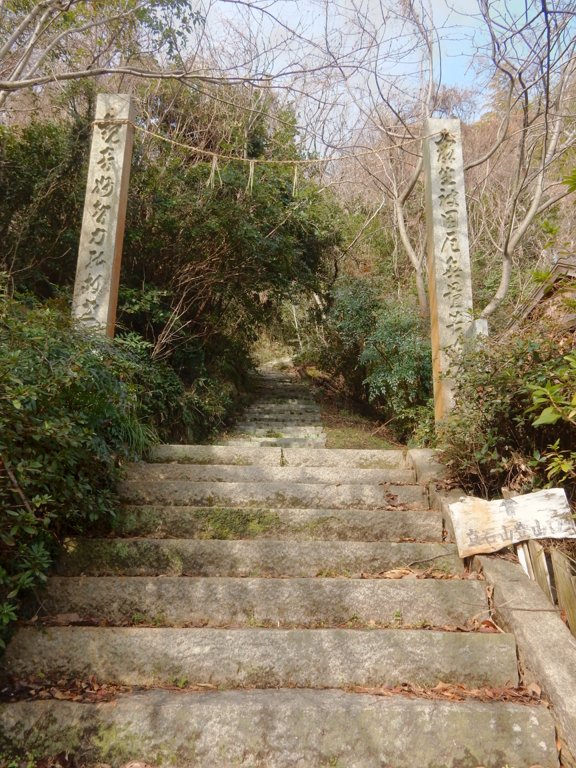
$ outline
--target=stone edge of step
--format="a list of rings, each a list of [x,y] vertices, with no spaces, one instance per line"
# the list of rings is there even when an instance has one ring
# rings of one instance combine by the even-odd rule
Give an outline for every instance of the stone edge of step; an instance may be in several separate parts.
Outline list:
[[[525,673],[539,685],[551,704],[558,728],[563,760],[562,764],[570,768],[576,767],[576,639],[561,619],[558,609],[550,602],[536,582],[529,579],[519,564],[488,555],[474,557],[473,566],[484,573],[486,582],[494,588],[495,613],[500,626],[515,636],[520,660]],[[433,482],[434,476],[431,469],[437,457],[420,449],[408,452],[418,477],[428,479],[431,503],[431,508],[444,513],[444,525],[450,529],[450,540],[454,541],[448,505],[466,494],[462,488],[454,488],[447,492],[437,491]],[[571,657],[574,663],[567,663]]]
[[[442,682],[470,687],[518,687],[518,677],[515,641],[509,634],[458,633],[412,629],[361,629],[339,628],[300,629],[236,628],[108,627],[63,626],[59,627],[20,627],[6,653],[6,666],[16,677],[38,675],[50,683],[68,675],[75,679],[85,679],[91,674],[112,684],[143,686],[170,685],[175,677],[184,676],[195,684],[238,688],[255,687],[259,688],[298,687],[320,689],[359,686],[401,685],[409,680],[419,686],[430,687]]]
[[[483,570],[487,582],[493,586],[495,611],[499,623],[515,636],[520,660],[529,677],[536,681],[550,702],[558,724],[564,766],[576,766],[576,639],[561,619],[559,611],[546,597],[537,583],[526,576],[519,564],[488,556],[474,558],[474,565]]]
[[[198,759],[209,765],[237,765],[248,742],[254,739],[251,729],[238,727],[242,721],[253,724],[258,740],[264,736],[277,751],[284,724],[304,723],[301,740],[308,766],[334,765],[333,756],[338,754],[338,764],[354,767],[382,765],[382,757],[400,768],[413,765],[414,733],[418,736],[420,748],[428,746],[421,764],[426,767],[438,765],[438,733],[447,726],[454,745],[450,765],[461,764],[469,750],[481,748],[479,758],[488,759],[495,746],[502,750],[502,762],[518,763],[518,742],[511,744],[501,736],[486,747],[483,729],[489,724],[494,733],[494,705],[499,706],[497,719],[505,718],[510,725],[519,723],[533,731],[529,740],[523,739],[520,761],[524,766],[542,761],[547,767],[553,765],[547,755],[554,750],[549,713],[543,709],[537,714],[535,724],[530,721],[535,716],[518,705],[491,703],[489,711],[484,703],[466,702],[455,708],[451,702],[424,702],[377,697],[368,694],[280,689],[273,691],[199,693],[147,691],[111,703],[95,704],[58,703],[58,716],[48,723],[45,717],[52,703],[34,702],[34,710],[25,721],[22,705],[17,703],[14,718],[30,729],[44,720],[44,730],[40,738],[49,739],[63,749],[69,740],[62,736],[63,724],[79,729],[115,726],[131,736],[126,742],[125,759],[136,760],[129,765],[144,765],[141,758],[149,751],[151,726],[158,723],[176,740],[181,757],[176,765],[197,764]],[[222,730],[226,746],[222,760],[215,762],[208,748],[216,733],[220,744]],[[272,768],[297,764],[284,745],[279,758],[271,756],[267,764]],[[199,756],[196,751],[198,736],[194,725],[201,722],[203,734]],[[160,763],[165,764],[166,750],[155,745]],[[140,714],[138,722],[126,710],[135,704]],[[425,732],[416,725],[422,722],[431,723]],[[462,731],[466,735],[465,744],[458,744]],[[397,733],[401,741],[386,736]]]

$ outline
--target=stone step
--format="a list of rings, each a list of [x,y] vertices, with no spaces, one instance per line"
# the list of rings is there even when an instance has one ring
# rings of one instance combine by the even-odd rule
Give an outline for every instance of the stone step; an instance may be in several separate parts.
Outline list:
[[[384,482],[398,484],[415,484],[414,472],[406,469],[374,469],[334,467],[278,466],[274,467],[264,466],[197,465],[172,463],[167,464],[139,462],[126,465],[125,470],[126,479],[132,481],[170,481],[259,483],[270,482],[301,483],[335,483],[358,484],[378,484]]]
[[[258,437],[293,437],[300,438],[317,439],[323,435],[323,429],[321,425],[291,426],[284,423],[275,426],[269,425],[261,426],[244,422],[239,422],[234,427],[234,434],[245,434]]]
[[[400,568],[413,568],[417,570],[439,569],[452,574],[462,572],[462,563],[453,544],[425,543],[313,541],[241,540],[137,539],[77,539],[67,542],[67,552],[56,566],[59,575],[114,575],[147,576],[162,575],[264,577],[294,577],[341,576],[358,577]]]
[[[244,446],[248,447],[257,446],[265,447],[298,448],[316,448],[320,449],[325,448],[326,442],[326,437],[324,436],[320,439],[289,437],[284,437],[274,438],[254,436],[247,436],[243,437],[233,437],[227,440],[225,444],[229,446],[238,447]]]
[[[280,466],[282,462],[282,452],[280,448],[270,447],[264,450],[259,447],[244,446],[242,447],[214,445],[192,445],[162,444],[151,447],[149,451],[149,462],[177,462],[193,464],[208,465],[220,464],[245,466],[252,465]]]
[[[316,405],[304,405],[300,406],[287,404],[277,403],[263,404],[259,402],[251,405],[246,408],[244,414],[268,416],[272,418],[278,418],[279,416],[290,415],[303,416],[320,415],[321,411],[320,407]]]
[[[301,420],[305,424],[322,424],[322,415],[319,411],[313,411],[309,409],[306,411],[291,411],[287,409],[280,411],[261,410],[255,411],[248,409],[242,412],[241,422],[262,422],[268,424],[298,424]]]
[[[235,429],[240,430],[242,424],[248,424],[253,427],[258,427],[261,429],[282,429],[285,427],[313,427],[317,429],[322,429],[322,423],[320,417],[312,414],[307,418],[293,414],[289,414],[279,417],[277,414],[273,416],[263,416],[245,413],[242,417],[242,422],[235,425]]]
[[[119,483],[118,490],[123,501],[135,504],[203,506],[256,506],[308,508],[349,508],[384,509],[398,507],[429,509],[427,490],[418,485],[376,484],[333,484],[317,483],[263,482],[257,484],[237,482],[204,482],[137,480],[126,480]]]
[[[400,696],[385,697],[336,691],[279,690],[267,690],[190,692],[154,690],[119,696],[113,701],[94,704],[65,701],[35,701],[0,705],[0,731],[14,735],[24,752],[69,753],[71,743],[90,758],[92,763],[123,765],[132,760],[177,768],[231,768],[238,765],[253,768],[407,768],[460,768],[464,766],[492,768],[539,766],[543,768],[558,768],[554,724],[548,709],[504,703],[454,702],[410,699]]]
[[[284,405],[280,403],[266,405],[262,404],[256,405],[250,405],[245,408],[243,413],[251,416],[263,416],[274,419],[283,419],[287,416],[293,416],[307,419],[315,417],[321,418],[322,412],[318,405]]]
[[[305,401],[315,402],[314,398],[311,393],[309,388],[305,385],[292,384],[266,383],[258,383],[251,391],[256,396],[259,401],[264,399],[279,399],[283,400],[296,398]]]
[[[266,407],[279,405],[292,407],[295,406],[309,408],[317,408],[318,406],[316,401],[311,397],[307,397],[303,395],[299,396],[278,396],[271,393],[267,395],[261,395],[256,402],[258,406]]]
[[[400,450],[297,448],[287,448],[283,450],[273,447],[264,448],[247,446],[243,447],[210,445],[177,445],[164,444],[151,447],[149,460],[155,462],[179,462],[195,464],[215,464],[279,466],[283,464],[290,466],[322,466],[378,468],[410,468],[410,463],[406,453]]]
[[[260,380],[253,383],[250,389],[251,393],[258,395],[262,393],[270,393],[276,395],[281,396],[286,392],[302,394],[308,397],[314,396],[311,390],[307,385],[300,382],[285,380]]]
[[[465,626],[468,621],[486,618],[488,609],[485,584],[481,581],[416,579],[391,580],[381,579],[278,579],[166,577],[160,578],[138,577],[83,577],[52,577],[41,594],[40,603],[44,616],[71,616],[71,623],[79,623],[83,620],[103,619],[112,625],[139,623],[167,626],[236,626],[247,627],[270,626],[335,626],[348,623],[354,627],[381,625],[408,626]]]
[[[282,456],[283,465],[290,466],[343,467],[376,468],[412,468],[405,453],[400,450],[348,449],[298,449],[294,448],[284,450]]]
[[[279,687],[338,688],[353,686],[393,686],[405,683],[431,687],[440,683],[498,687],[517,686],[518,678],[515,641],[511,635],[442,632],[415,630],[291,629],[243,629],[116,627],[67,627],[20,628],[7,649],[5,664],[14,678],[39,677],[47,681],[96,677],[97,681],[139,686],[181,684],[235,687],[275,688]]]
[[[159,538],[240,539],[264,538],[302,540],[386,541],[409,539],[420,541],[442,541],[445,523],[442,513],[437,511],[385,510],[299,509],[247,509],[231,507],[147,506],[135,506],[125,505],[115,521],[115,534],[123,536],[145,536]]]
[[[254,395],[259,396],[267,394],[282,396],[286,393],[293,393],[307,397],[313,398],[314,394],[309,386],[300,382],[288,381],[281,382],[277,381],[267,381],[263,380],[256,383],[251,387],[251,391]]]
[[[286,428],[301,429],[323,430],[324,428],[319,418],[311,418],[303,419],[299,417],[288,417],[280,421],[268,419],[262,419],[256,416],[244,416],[241,424],[245,425],[247,424],[254,428],[261,429],[268,431],[281,432]],[[239,423],[232,428],[236,431],[243,431]]]
[[[260,384],[265,385],[276,386],[279,382],[282,383],[293,386],[301,386],[309,390],[310,388],[307,382],[298,377],[294,372],[286,371],[267,371],[269,372],[260,373],[251,380],[254,387]]]

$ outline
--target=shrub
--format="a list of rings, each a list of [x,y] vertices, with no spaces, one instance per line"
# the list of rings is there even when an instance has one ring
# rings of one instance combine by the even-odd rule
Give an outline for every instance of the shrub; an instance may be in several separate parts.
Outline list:
[[[114,513],[116,501],[114,489],[120,459],[138,456],[183,411],[184,387],[175,374],[165,367],[152,362],[144,350],[134,348],[134,340],[115,343],[73,330],[66,315],[55,309],[24,304],[4,297],[0,306],[0,507],[0,629],[5,629],[17,616],[19,599],[26,590],[43,581],[56,547],[64,535],[87,532],[108,524]]]
[[[541,459],[544,452],[560,435],[555,425],[534,422],[532,393],[541,391],[561,362],[558,331],[543,320],[504,338],[486,339],[478,348],[469,350],[464,356],[456,384],[454,410],[439,428],[439,440],[444,448],[445,458],[455,480],[468,491],[489,498],[499,494],[503,486],[521,494],[546,484],[546,462]],[[567,439],[564,429],[562,441]]]
[[[89,123],[51,122],[34,122],[22,127],[0,127],[0,234],[2,245],[0,252],[0,270],[7,269],[19,287],[43,297],[53,295],[54,286],[69,283],[75,272],[77,250],[85,185],[84,169],[89,145]]]
[[[359,358],[366,372],[365,383],[368,388],[369,401],[378,407],[384,418],[392,424],[399,439],[406,439],[413,435],[421,420],[427,421],[432,388],[431,347],[421,320],[410,308],[401,304],[384,304],[378,313],[374,329],[367,338],[364,349]]]
[[[382,297],[377,285],[362,278],[346,278],[337,281],[333,292],[331,307],[326,318],[324,330],[325,342],[315,356],[308,353],[308,358],[315,359],[322,368],[340,379],[352,396],[369,404],[376,410],[380,418],[387,422],[398,439],[406,440],[413,434],[422,418],[427,418],[431,393],[431,354],[428,332],[412,306]]]
[[[529,385],[529,389],[532,399],[532,405],[527,409],[527,414],[537,413],[537,417],[532,423],[532,427],[555,427],[556,439],[548,445],[543,455],[538,452],[535,457],[537,463],[542,466],[550,486],[560,483],[567,486],[572,497],[576,483],[576,452],[574,445],[576,422],[576,354],[570,353],[561,358],[557,364],[549,372],[549,377],[543,384]]]

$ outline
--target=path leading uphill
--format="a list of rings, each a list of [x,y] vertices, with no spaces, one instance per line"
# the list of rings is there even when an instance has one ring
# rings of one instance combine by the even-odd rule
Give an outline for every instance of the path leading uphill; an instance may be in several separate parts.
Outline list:
[[[253,391],[258,399],[246,409],[240,422],[236,424],[234,429],[225,442],[229,445],[253,445],[283,447],[308,447],[323,448],[326,444],[326,435],[322,427],[319,405],[314,401],[309,387],[304,383],[296,381],[289,373],[264,367],[254,381]]]
[[[454,545],[447,542],[443,515],[430,508],[426,477],[417,477],[411,451],[325,450],[318,409],[304,387],[285,374],[267,374],[260,378],[259,399],[248,410],[236,436],[223,446],[159,446],[151,463],[132,464],[120,488],[124,506],[115,538],[72,541],[42,599],[42,620],[19,629],[4,658],[4,675],[24,691],[35,681],[50,698],[18,701],[0,706],[0,731],[15,743],[43,754],[74,753],[79,765],[122,765],[130,760],[184,768],[441,768],[558,766],[554,724],[546,707],[514,701],[520,681],[514,637],[490,629],[486,582],[465,575]]]

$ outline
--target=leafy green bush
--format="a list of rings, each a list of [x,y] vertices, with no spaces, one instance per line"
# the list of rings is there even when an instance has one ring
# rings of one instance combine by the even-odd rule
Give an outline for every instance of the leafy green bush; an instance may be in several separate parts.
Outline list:
[[[186,411],[183,385],[172,370],[151,361],[147,353],[129,341],[113,342],[73,330],[66,315],[55,309],[17,302],[4,297],[0,299],[0,504],[0,628],[6,628],[17,615],[19,597],[29,588],[43,581],[58,542],[67,534],[84,532],[109,523],[116,505],[114,489],[120,459],[136,457]]]
[[[499,495],[503,486],[521,494],[546,484],[546,461],[541,458],[549,446],[557,440],[566,448],[571,438],[567,429],[551,423],[534,423],[532,392],[540,393],[562,361],[557,331],[543,321],[502,338],[486,339],[481,345],[465,354],[457,380],[455,409],[440,427],[439,441],[444,448],[446,460],[455,480],[468,491],[488,498]]]
[[[556,425],[559,433],[554,442],[548,445],[544,453],[537,453],[535,458],[539,465],[543,465],[549,485],[560,484],[568,485],[571,491],[576,484],[576,451],[574,447],[576,435],[576,354],[571,353],[564,356],[553,369],[550,376],[544,384],[528,385],[533,402],[526,413],[538,413],[537,417],[532,423],[532,427],[545,427]]]
[[[411,305],[383,298],[378,285],[363,278],[343,278],[336,282],[324,326],[325,343],[321,344],[315,361],[325,370],[338,377],[353,397],[368,403],[376,410],[380,418],[387,422],[398,439],[405,440],[412,436],[422,418],[427,419],[431,394],[431,353],[427,330]]]
[[[43,297],[52,295],[53,285],[68,285],[74,278],[85,184],[85,165],[88,153],[90,122],[46,121],[31,123],[22,127],[0,127],[0,235],[2,246],[0,250],[0,270],[8,271],[20,290],[34,291],[36,295]]]
[[[427,421],[427,414],[431,411],[429,403],[432,393],[431,347],[421,320],[410,308],[401,304],[384,304],[378,313],[375,327],[366,340],[364,349],[359,359],[366,372],[365,383],[368,387],[369,401],[378,407],[386,420],[391,422],[398,437],[406,439],[413,435],[422,420]]]
[[[335,376],[340,378],[343,386],[354,398],[367,400],[367,389],[364,381],[366,373],[360,359],[365,347],[367,338],[375,327],[378,308],[378,295],[373,285],[367,281],[355,278],[342,278],[335,283],[330,300],[330,308],[324,322],[324,338],[317,356],[320,367]]]

